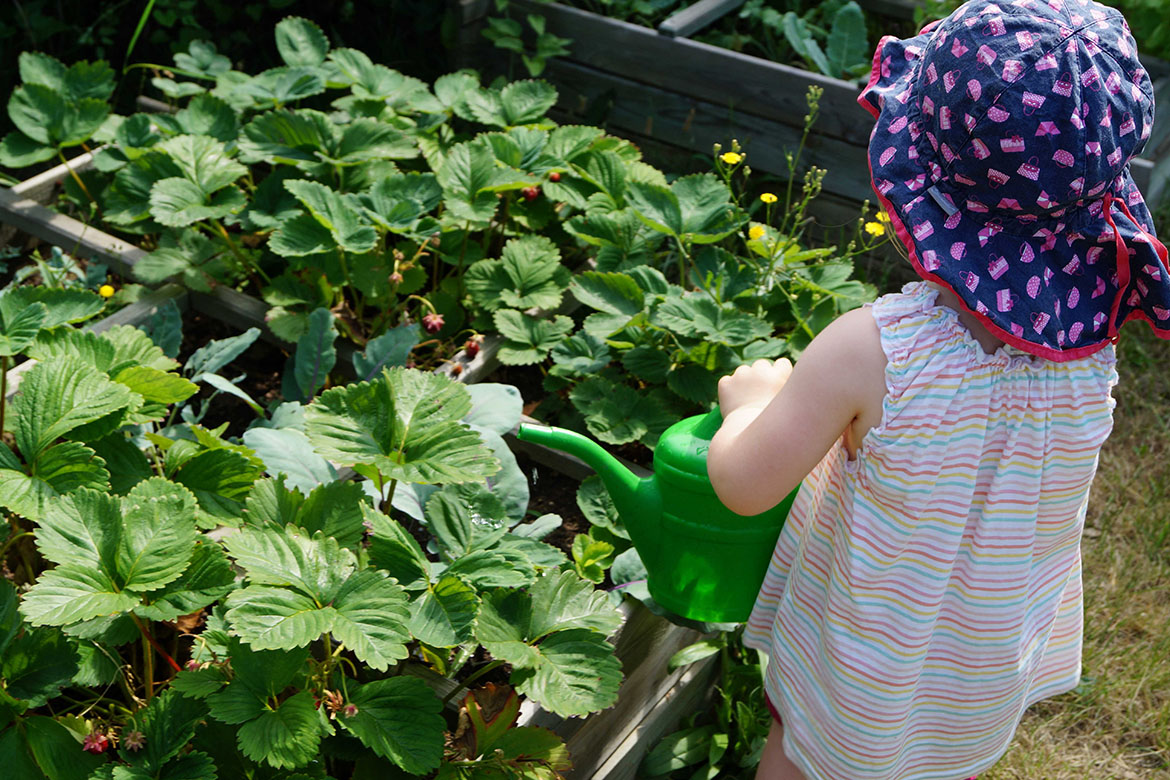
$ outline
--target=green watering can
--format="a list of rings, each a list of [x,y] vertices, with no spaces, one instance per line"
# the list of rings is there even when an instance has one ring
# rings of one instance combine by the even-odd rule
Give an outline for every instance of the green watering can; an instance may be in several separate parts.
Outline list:
[[[718,406],[709,413],[684,419],[664,431],[653,454],[654,475],[638,478],[596,442],[574,431],[541,425],[521,424],[517,438],[569,453],[585,461],[600,475],[646,568],[650,594],[658,604],[679,615],[697,621],[726,623],[746,621],[759,591],[778,536],[797,490],[772,509],[749,518],[730,511],[717,497],[707,476],[706,455],[712,438],[723,422]]]

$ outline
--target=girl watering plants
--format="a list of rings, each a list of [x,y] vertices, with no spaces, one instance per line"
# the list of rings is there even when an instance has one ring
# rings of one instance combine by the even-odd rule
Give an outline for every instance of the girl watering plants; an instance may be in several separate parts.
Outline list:
[[[798,363],[758,361],[721,380],[719,394],[724,420],[710,447],[708,468],[716,492],[730,508],[746,516],[768,510],[804,478],[746,628],[745,642],[768,655],[765,688],[775,718],[757,777],[828,780],[958,780],[989,769],[1005,751],[1026,707],[1076,687],[1081,675],[1082,607],[1080,538],[1100,448],[1111,431],[1117,331],[1130,318],[1146,319],[1160,336],[1170,339],[1170,281],[1166,249],[1151,233],[1153,221],[1127,167],[1150,133],[1154,110],[1151,86],[1121,13],[1088,0],[971,1],[909,40],[882,39],[861,103],[876,119],[869,150],[873,187],[921,280],[839,318],[812,342]]]

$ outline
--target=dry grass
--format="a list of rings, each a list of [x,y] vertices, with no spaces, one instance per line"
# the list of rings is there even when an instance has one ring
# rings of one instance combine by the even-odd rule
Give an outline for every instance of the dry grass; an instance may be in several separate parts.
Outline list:
[[[1086,618],[1083,679],[1078,690],[1034,706],[1026,715],[1007,754],[982,780],[1170,779],[1170,344],[1153,338],[1144,324],[1129,324],[1119,350],[1120,383],[1114,394],[1118,401],[1114,431],[1102,453],[1089,511],[1083,550]]]

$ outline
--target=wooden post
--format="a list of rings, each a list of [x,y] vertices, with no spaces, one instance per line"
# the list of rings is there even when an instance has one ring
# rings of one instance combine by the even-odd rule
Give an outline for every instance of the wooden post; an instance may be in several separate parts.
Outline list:
[[[701,0],[670,16],[658,26],[658,32],[669,37],[687,37],[712,23],[743,4],[745,0]]]

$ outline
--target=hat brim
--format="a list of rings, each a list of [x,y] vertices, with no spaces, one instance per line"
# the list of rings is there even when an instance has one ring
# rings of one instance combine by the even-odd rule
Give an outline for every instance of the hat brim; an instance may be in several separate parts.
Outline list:
[[[1009,216],[1007,225],[994,214],[975,214],[933,188],[930,166],[907,147],[905,129],[912,111],[909,97],[934,23],[908,40],[887,35],[877,45],[869,81],[857,101],[875,117],[868,155],[871,184],[917,274],[952,290],[963,304],[996,337],[1010,345],[1053,361],[1069,361],[1098,351],[1114,340],[1121,325],[1130,318],[1145,319],[1162,338],[1170,338],[1170,277],[1166,248],[1150,233],[1152,218],[1127,166],[1106,191],[1056,225],[1020,223]],[[1011,274],[997,269],[1014,266]]]

